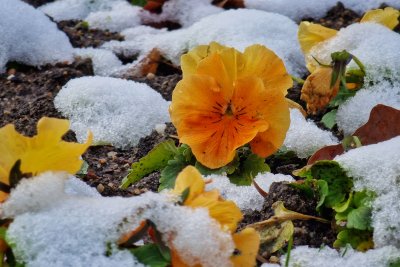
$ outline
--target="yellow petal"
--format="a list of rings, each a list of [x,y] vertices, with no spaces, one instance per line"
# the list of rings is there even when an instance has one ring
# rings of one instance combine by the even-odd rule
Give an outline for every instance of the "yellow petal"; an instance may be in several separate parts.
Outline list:
[[[307,103],[307,111],[312,114],[314,114],[326,107],[331,100],[333,98],[337,95],[339,88],[339,78],[335,84],[331,89],[332,68],[328,67],[319,67],[311,74],[307,78],[302,88],[301,93],[301,99]]]
[[[377,9],[368,11],[362,18],[360,22],[362,23],[367,22],[373,22],[378,23],[387,27],[390,29],[394,29],[399,23],[398,19],[400,15],[400,11],[395,9],[391,7],[387,7],[384,9]]]
[[[188,166],[180,172],[177,177],[175,182],[175,186],[173,192],[177,194],[182,194],[188,187],[189,189],[189,194],[184,203],[186,205],[187,203],[191,203],[199,194],[203,193],[205,187],[205,183],[200,173],[195,167],[191,166]]]
[[[219,193],[216,189],[211,191],[202,193],[190,202],[187,206],[194,207],[203,207],[208,209],[210,217],[211,217],[218,221],[221,225],[222,229],[232,232],[236,230],[238,222],[243,218],[242,214],[240,210],[233,201],[219,200]]]
[[[280,91],[286,96],[287,89],[293,86],[293,82],[290,76],[287,72],[284,64],[282,60],[271,50],[261,45],[253,45],[246,48],[243,54],[243,65],[238,67],[238,78],[242,77],[255,76],[259,77],[263,81],[265,89],[272,89]]]
[[[252,228],[246,228],[240,232],[233,235],[233,239],[235,244],[236,250],[234,254],[231,258],[232,263],[236,267],[252,267],[256,266],[256,258],[258,251],[260,242],[260,238],[258,233]]]
[[[298,33],[298,38],[300,45],[301,48],[304,54],[308,54],[312,47],[319,43],[331,38],[337,34],[337,31],[323,26],[318,24],[311,23],[306,21],[304,21],[300,23]]]

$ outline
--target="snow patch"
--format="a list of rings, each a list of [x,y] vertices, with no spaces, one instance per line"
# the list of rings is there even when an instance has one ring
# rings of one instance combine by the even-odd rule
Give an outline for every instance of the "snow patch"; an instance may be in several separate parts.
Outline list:
[[[187,28],[168,32],[160,30],[151,30],[146,27],[124,31],[126,41],[121,42],[117,41],[111,41],[103,45],[103,48],[112,50],[116,53],[128,56],[134,55],[138,53],[143,54],[148,53],[151,49],[156,48],[160,51],[163,56],[172,61],[175,65],[180,65],[180,56],[196,46],[201,45],[208,44],[213,41],[219,42],[224,45],[230,46],[242,51],[247,47],[254,44],[258,44],[265,45],[276,53],[284,62],[287,69],[290,74],[298,76],[305,72],[305,67],[304,59],[297,40],[297,24],[293,21],[282,15],[255,10],[240,9],[226,11],[206,17]]]
[[[207,184],[206,187],[207,190],[218,189],[222,197],[226,199],[231,200],[243,211],[261,210],[263,206],[264,202],[264,198],[260,194],[253,185],[249,186],[239,186],[232,184],[227,176],[223,175],[211,175],[204,178],[207,180],[212,179],[212,182]],[[288,175],[267,173],[260,173],[255,177],[255,181],[265,192],[269,192],[270,187],[273,182],[281,182],[285,181],[290,182],[294,181],[293,177]]]
[[[66,34],[61,32],[53,22],[41,12],[35,9],[31,6],[19,0],[1,0],[0,5],[0,73],[5,72],[5,66],[8,61],[15,61],[33,66],[39,66],[47,64],[54,64],[58,62],[68,61],[73,62],[73,49]]]
[[[392,246],[386,246],[381,248],[369,250],[365,252],[360,252],[352,249],[351,247],[343,248],[339,251],[326,246],[322,248],[311,248],[307,246],[300,246],[291,250],[289,265],[289,267],[318,267],[322,266],[327,267],[352,267],[356,266],[371,267],[378,267],[389,266],[389,264],[399,260],[400,258],[400,250]],[[286,259],[286,254],[281,257],[282,266],[284,266]]]
[[[136,228],[144,219],[149,219],[157,225],[157,229],[161,232],[164,240],[170,242],[187,263],[201,264],[203,266],[230,266],[230,257],[234,249],[234,245],[230,233],[221,230],[220,225],[213,219],[209,217],[207,210],[202,208],[196,209],[176,205],[172,202],[167,194],[157,194],[150,192],[137,197],[126,198],[118,197],[102,197],[98,195],[78,194],[84,185],[76,182],[67,182],[68,174],[48,172],[36,177],[23,180],[11,193],[8,200],[1,206],[2,217],[15,217],[7,232],[7,240],[15,245],[13,251],[19,261],[25,262],[27,266],[123,266],[143,266],[126,250],[120,250],[115,244],[121,235]],[[78,188],[74,194],[65,193],[72,189],[67,187]],[[86,185],[87,189],[82,191],[91,191],[90,187]],[[70,177],[72,181],[78,178]]]
[[[373,236],[375,247],[382,247],[388,245],[393,245],[400,248],[400,206],[399,202],[400,196],[400,135],[387,141],[354,149],[342,155],[336,156],[335,160],[347,171],[348,175],[354,178],[354,187],[356,191],[361,191],[365,189],[373,191],[378,195],[373,202],[372,225],[374,229]]]
[[[310,120],[306,120],[301,112],[297,109],[290,109],[290,126],[288,131],[283,145],[289,150],[291,150],[295,152],[299,158],[306,158],[310,156],[319,149],[328,145],[334,145],[338,143],[337,138],[333,136],[331,132],[320,129],[314,122]]]
[[[98,143],[109,143],[117,147],[130,147],[136,145],[140,138],[144,137],[150,134],[157,124],[169,122],[169,118],[168,109],[169,103],[161,97],[161,95],[145,84],[121,79],[95,76],[96,77],[84,77],[71,80],[61,89],[54,101],[56,108],[71,121],[71,128],[76,134],[79,141],[85,140],[88,130],[92,131],[94,135],[94,141]]]
[[[381,104],[393,107],[393,108],[400,109],[400,82],[392,83],[388,81],[383,81],[358,91],[355,96],[351,98],[341,105],[338,110],[336,120],[339,128],[342,129],[345,135],[352,135],[356,130],[367,122],[369,118],[371,110],[378,104]]]

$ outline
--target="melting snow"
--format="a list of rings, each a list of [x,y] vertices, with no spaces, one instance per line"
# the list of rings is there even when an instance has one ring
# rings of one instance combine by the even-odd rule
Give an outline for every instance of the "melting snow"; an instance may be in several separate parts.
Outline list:
[[[157,124],[163,123],[169,121],[168,107],[169,103],[161,97],[161,95],[145,84],[121,79],[95,76],[97,77],[84,77],[71,80],[64,86],[54,100],[55,105],[58,110],[71,121],[71,128],[76,134],[79,141],[85,140],[88,129],[93,132],[95,142],[102,143],[109,143],[119,147],[127,147],[136,145],[140,138],[144,137],[150,134]]]
[[[299,158],[306,158],[312,155],[316,151],[324,146],[337,144],[338,142],[337,138],[333,136],[331,132],[320,129],[314,122],[310,120],[306,120],[302,114],[298,109],[290,109],[290,120],[291,120],[289,129],[286,135],[286,138],[283,145],[288,149],[294,151]]]
[[[19,0],[0,0],[0,73],[5,71],[4,67],[8,61],[15,61],[29,65],[35,66],[39,66],[47,64],[54,64],[58,62],[73,60],[73,49],[67,36],[63,32],[59,31],[55,23],[54,23],[41,12],[35,9],[31,6]]]

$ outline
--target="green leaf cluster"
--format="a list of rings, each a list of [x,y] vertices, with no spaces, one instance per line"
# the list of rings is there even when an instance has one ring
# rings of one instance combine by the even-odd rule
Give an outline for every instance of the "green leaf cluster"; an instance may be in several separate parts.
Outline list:
[[[121,188],[126,188],[130,185],[138,181],[150,173],[157,171],[161,171],[159,191],[169,188],[173,188],[177,176],[186,166],[191,165],[195,166],[203,175],[220,174],[225,174],[230,178],[231,182],[240,185],[250,185],[253,179],[258,173],[271,171],[264,159],[252,153],[249,148],[245,147],[239,149],[234,159],[227,165],[217,169],[210,169],[198,162],[192,153],[190,147],[184,144],[177,147],[172,139],[161,143],[154,148],[145,156],[137,162],[133,163],[128,175],[122,180]]]
[[[147,266],[154,267],[165,267],[170,266],[170,260],[165,258],[161,252],[156,244],[149,244],[136,248],[130,250],[131,252],[135,257],[138,261]]]
[[[338,231],[337,239],[334,243],[334,247],[342,247],[349,243],[353,248],[360,250],[366,250],[373,247],[372,236],[371,215],[372,210],[371,205],[374,196],[373,192],[367,191],[356,192],[353,188],[353,180],[346,173],[337,162],[326,160],[316,162],[316,163],[310,167],[301,170],[296,174],[307,179],[303,186],[307,186],[307,180],[309,185],[313,184],[317,184],[319,197],[319,201],[316,208],[321,213],[333,213],[336,223]]]

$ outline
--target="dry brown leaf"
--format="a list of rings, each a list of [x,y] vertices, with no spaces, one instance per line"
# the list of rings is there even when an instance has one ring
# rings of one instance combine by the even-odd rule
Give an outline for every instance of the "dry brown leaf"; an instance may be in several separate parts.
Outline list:
[[[400,135],[400,110],[387,106],[381,104],[377,104],[371,111],[370,116],[368,122],[356,130],[353,135],[358,137],[362,145],[366,145],[375,144],[379,142],[385,141]],[[308,165],[312,164],[319,160],[332,160],[336,156],[344,153],[343,145],[339,144],[337,145],[327,146],[317,151],[312,155],[308,161]]]
[[[244,0],[215,0],[211,3],[214,4],[216,6],[227,9],[234,8],[244,8]]]
[[[143,8],[148,11],[152,13],[161,13],[163,4],[169,0],[148,0],[146,4]]]

